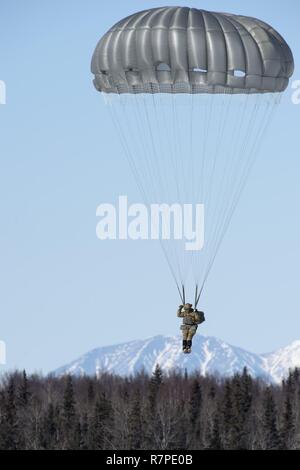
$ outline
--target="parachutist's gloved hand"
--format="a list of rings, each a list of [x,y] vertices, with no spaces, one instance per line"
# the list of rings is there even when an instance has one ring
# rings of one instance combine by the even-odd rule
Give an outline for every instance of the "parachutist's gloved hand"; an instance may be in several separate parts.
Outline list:
[[[179,309],[182,309],[183,307],[183,305],[179,305]]]

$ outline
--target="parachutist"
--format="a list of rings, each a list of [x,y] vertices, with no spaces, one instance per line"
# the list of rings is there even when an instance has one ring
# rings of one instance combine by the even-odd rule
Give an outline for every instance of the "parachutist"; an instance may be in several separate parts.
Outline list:
[[[188,303],[180,305],[177,311],[177,317],[183,318],[183,322],[180,328],[182,331],[183,340],[182,347],[183,353],[187,354],[191,352],[192,344],[192,340],[197,330],[199,324],[204,323],[205,319],[204,313],[193,308],[192,304]]]

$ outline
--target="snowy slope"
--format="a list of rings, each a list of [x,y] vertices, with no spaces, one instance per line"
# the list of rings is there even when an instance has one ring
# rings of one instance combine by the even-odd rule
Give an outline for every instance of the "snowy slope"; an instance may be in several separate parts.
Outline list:
[[[222,376],[230,376],[237,372],[241,372],[245,366],[253,377],[263,377],[266,381],[279,382],[287,375],[289,370],[300,366],[300,341],[295,341],[288,346],[271,353],[258,355],[231,345],[216,338],[197,335],[194,339],[192,355],[184,355],[181,351],[181,337],[156,336],[143,340],[138,340],[112,346],[97,348],[55,371],[55,375],[69,374],[80,375],[92,375],[107,372],[127,376],[143,370],[148,373],[152,372],[158,363],[165,372],[173,370],[190,371],[198,371],[203,375],[216,373]]]
[[[280,382],[288,373],[289,369],[293,369],[300,366],[300,340],[293,342],[289,345],[274,352],[267,354],[261,356],[265,364],[264,367],[269,373],[275,382]]]
[[[80,375],[91,375],[98,374],[104,371],[118,374],[123,376],[130,375],[142,370],[151,373],[158,363],[165,372],[173,370],[186,370],[190,372],[197,370],[203,375],[216,373],[226,377],[240,371],[246,366],[249,372],[256,377],[260,376],[268,380],[277,380],[284,369],[285,363],[278,369],[279,360],[275,353],[261,356],[233,346],[216,338],[197,335],[194,339],[193,352],[189,355],[184,355],[181,351],[181,337],[156,336],[145,340],[139,340],[107,347],[102,347],[91,351],[69,364],[55,371],[55,375],[69,374]],[[300,344],[299,346],[299,357],[300,355]]]

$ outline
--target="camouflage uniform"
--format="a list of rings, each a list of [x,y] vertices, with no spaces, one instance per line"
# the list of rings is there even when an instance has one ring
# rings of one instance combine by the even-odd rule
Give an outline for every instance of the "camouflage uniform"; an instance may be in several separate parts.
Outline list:
[[[199,324],[205,321],[203,312],[199,312],[193,309],[191,304],[186,304],[183,306],[179,306],[177,313],[177,317],[183,318],[183,323],[181,327],[183,340],[183,352],[190,353],[192,344],[192,339],[196,332]]]

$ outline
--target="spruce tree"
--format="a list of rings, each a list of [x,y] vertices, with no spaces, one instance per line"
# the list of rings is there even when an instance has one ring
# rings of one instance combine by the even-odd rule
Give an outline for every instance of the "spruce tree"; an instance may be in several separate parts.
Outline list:
[[[243,450],[247,449],[249,439],[249,414],[252,402],[252,380],[245,367],[242,375],[237,374],[233,377],[232,382],[233,417],[231,434],[232,448],[238,450]]]
[[[80,420],[77,420],[74,426],[74,433],[73,437],[72,450],[80,450],[83,440],[82,429]]]
[[[243,412],[246,416],[250,410],[252,405],[253,393],[253,380],[246,367],[243,369],[243,373],[241,379],[241,386],[242,402],[242,406]]]
[[[63,413],[65,420],[68,425],[73,423],[73,422],[75,415],[75,402],[73,385],[73,381],[71,375],[67,376],[67,381],[64,393],[63,406]]]
[[[157,364],[154,371],[150,381],[149,388],[149,397],[150,413],[152,417],[155,412],[155,410],[157,398],[158,393],[163,380],[163,374],[161,369],[159,365]]]
[[[94,410],[89,428],[89,438],[88,442],[90,450],[104,450],[112,447],[111,439],[112,440],[112,423],[113,416],[111,404],[109,400],[102,394],[100,398],[96,402]]]
[[[23,370],[22,377],[22,381],[18,391],[18,402],[19,406],[23,407],[23,408],[27,407],[28,403],[29,403],[30,395],[28,384],[28,382],[27,375],[25,370]]]
[[[209,433],[208,442],[208,449],[211,450],[222,450],[222,443],[220,431],[220,418],[219,409],[217,409],[214,414],[213,416],[212,427]]]
[[[87,413],[84,413],[82,418],[81,427],[81,434],[80,449],[83,450],[87,450],[88,448],[88,438],[89,432],[88,417]]]
[[[262,424],[263,438],[263,448],[266,450],[275,450],[280,447],[280,443],[277,425],[277,410],[274,399],[273,394],[271,387],[267,387],[264,392],[263,401],[263,420]]]
[[[0,450],[5,450],[6,444],[6,437],[4,428],[5,424],[5,410],[4,412],[6,405],[5,394],[4,390],[0,390]]]
[[[189,417],[190,423],[193,429],[194,429],[195,425],[200,414],[202,402],[202,394],[200,385],[197,379],[195,379],[192,384],[191,397],[189,401]]]
[[[53,403],[49,403],[40,431],[40,435],[39,439],[40,445],[43,449],[50,450],[54,450],[56,447],[57,441],[58,423],[56,417],[57,417]]]
[[[77,426],[76,428],[78,422],[76,417],[75,402],[73,383],[72,377],[67,375],[67,381],[64,393],[63,401],[62,420],[63,433],[65,438],[64,443],[66,449],[72,449],[76,445],[77,439]]]
[[[187,429],[189,436],[189,442],[193,445],[199,446],[200,444],[201,435],[200,419],[199,419],[201,411],[202,401],[202,393],[200,385],[197,379],[195,379],[192,384],[191,392],[191,396],[188,405],[188,429]]]
[[[92,380],[90,380],[88,381],[88,385],[87,396],[89,406],[94,404],[95,396],[94,384]]]
[[[5,450],[18,450],[18,445],[20,440],[17,411],[16,404],[16,393],[14,379],[12,376],[9,381],[6,393],[2,395],[3,405],[3,413],[1,427],[1,444]]]
[[[296,367],[293,372],[293,380],[295,384],[295,385],[299,385],[300,379],[300,369],[297,367]]]
[[[234,417],[233,403],[232,390],[231,384],[229,379],[226,379],[224,387],[225,387],[224,394],[221,407],[222,437],[222,446],[226,449],[232,449],[234,445],[233,436]]]
[[[143,438],[143,433],[141,413],[141,396],[138,390],[135,394],[130,408],[129,423],[128,422],[129,429],[128,433],[129,449],[136,450],[141,449]]]
[[[284,404],[282,424],[281,431],[281,448],[285,450],[289,450],[293,448],[293,443],[295,435],[295,421],[292,404],[291,397],[289,393],[288,393],[285,400]]]
[[[184,399],[178,401],[176,408],[176,423],[174,427],[176,431],[175,431],[170,447],[172,449],[181,450],[185,451],[192,448],[198,449],[198,446],[200,446],[199,440],[194,439],[194,435],[191,431],[188,414],[186,411],[186,404]]]
[[[213,401],[215,399],[216,395],[216,389],[214,385],[211,385],[209,388],[208,396],[209,400]]]
[[[163,378],[163,374],[162,370],[159,365],[160,364],[156,364],[156,366],[152,377],[151,382],[154,386],[158,387],[162,384]]]

